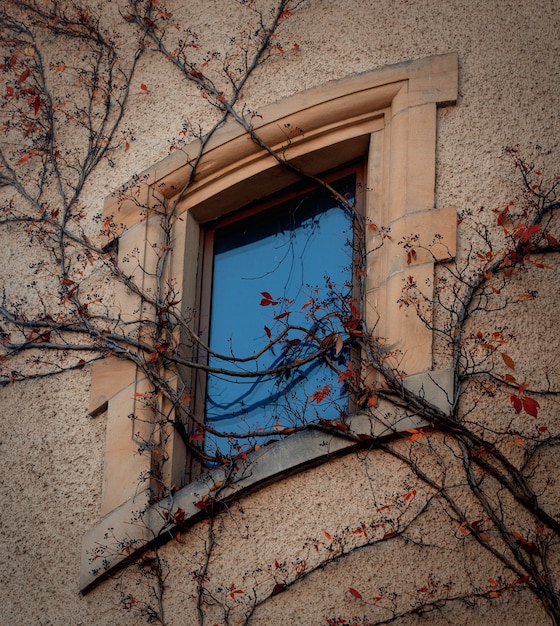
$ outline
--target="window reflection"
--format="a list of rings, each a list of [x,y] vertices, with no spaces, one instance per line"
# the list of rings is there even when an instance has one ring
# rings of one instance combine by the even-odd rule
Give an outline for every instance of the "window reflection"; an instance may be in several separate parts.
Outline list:
[[[211,317],[208,366],[230,372],[207,374],[205,418],[209,426],[225,433],[255,433],[257,437],[238,441],[206,435],[206,448],[211,455],[217,450],[224,454],[251,446],[257,441],[259,432],[304,424],[318,418],[334,419],[347,410],[348,394],[343,383],[338,382],[339,374],[320,356],[300,366],[275,373],[267,373],[308,359],[322,346],[330,344],[329,356],[340,370],[346,370],[348,351],[335,349],[336,336],[343,331],[340,311],[352,295],[353,221],[349,210],[325,192],[321,191],[301,196],[267,210],[216,229],[214,235]],[[355,184],[353,176],[333,185],[341,195],[353,203]],[[250,372],[254,374],[246,378],[241,374]],[[284,332],[281,341],[274,342]]]

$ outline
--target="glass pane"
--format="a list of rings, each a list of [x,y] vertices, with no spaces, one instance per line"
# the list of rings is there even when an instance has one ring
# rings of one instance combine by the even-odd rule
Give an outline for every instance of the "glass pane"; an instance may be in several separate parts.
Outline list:
[[[345,349],[336,354],[336,336],[342,329],[340,314],[342,301],[349,302],[352,290],[352,217],[349,211],[324,192],[316,192],[295,199],[219,229],[215,231],[210,338],[211,351],[232,360],[209,356],[209,367],[228,370],[230,374],[210,373],[207,378],[206,421],[212,427],[225,433],[249,433],[300,425],[319,418],[332,419],[347,411],[348,395],[335,370],[320,356],[299,367],[276,374],[258,374],[310,357],[319,349],[322,339],[334,342],[328,355],[345,371],[348,355]],[[206,435],[206,444],[209,454],[218,449],[225,454],[254,445],[258,439],[236,440]],[[353,176],[334,185],[341,194],[353,202],[355,182]],[[290,325],[302,328],[289,330],[278,343],[273,341]],[[230,372],[253,372],[250,377],[234,376]],[[259,357],[242,362],[234,359],[246,359],[262,351]]]

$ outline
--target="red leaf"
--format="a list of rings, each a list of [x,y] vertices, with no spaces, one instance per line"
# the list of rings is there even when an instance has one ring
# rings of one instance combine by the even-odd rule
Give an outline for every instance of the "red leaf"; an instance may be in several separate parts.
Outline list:
[[[540,406],[537,400],[529,397],[521,397],[523,407],[526,413],[536,418],[538,414],[538,410]]]
[[[34,113],[36,116],[40,108],[41,102],[39,95],[37,95],[34,101]]]
[[[515,366],[514,362],[510,356],[505,353],[501,353],[502,358],[507,367],[513,370],[515,370]]]
[[[403,497],[404,501],[406,501],[410,500],[410,498],[416,495],[416,490],[414,489],[409,492],[404,494]]]
[[[184,524],[185,518],[185,510],[180,508],[179,507],[175,513],[174,512],[173,518],[175,523],[179,525],[180,525]]]
[[[24,82],[28,77],[30,73],[30,72],[29,68],[26,68],[19,77],[17,82],[20,84]]]
[[[505,207],[505,208],[499,215],[497,219],[497,223],[498,225],[502,225],[509,211],[509,205]]]
[[[277,305],[279,301],[274,300],[269,292],[260,292],[263,297],[260,302],[260,306]]]
[[[273,596],[278,594],[284,591],[285,589],[285,583],[279,582],[274,586],[274,587],[271,594]]]
[[[520,413],[523,407],[523,405],[520,397],[516,395],[512,395],[511,397],[510,395],[510,402],[512,403],[516,413]]]
[[[140,89],[144,91],[148,91],[148,87],[143,83],[140,85]]]
[[[539,426],[538,429],[539,432],[542,433],[546,432],[548,429],[548,427],[546,426]]]
[[[350,594],[359,599],[362,599],[362,594],[354,588],[350,587],[349,590]]]
[[[534,224],[526,228],[522,228],[516,233],[520,241],[525,243],[528,242],[531,237],[541,231],[541,226],[537,224]]]
[[[266,334],[269,339],[271,338],[271,331],[265,324],[264,329],[264,330]]]

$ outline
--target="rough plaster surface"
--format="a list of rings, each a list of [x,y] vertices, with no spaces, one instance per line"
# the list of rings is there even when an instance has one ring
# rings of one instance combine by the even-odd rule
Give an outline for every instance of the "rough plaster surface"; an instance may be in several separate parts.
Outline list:
[[[560,88],[558,4],[554,1],[418,0],[343,1],[310,0],[282,28],[279,37],[287,52],[271,59],[246,87],[244,96],[251,109],[329,80],[408,59],[456,51],[460,60],[460,97],[456,105],[438,112],[437,201],[439,206],[500,208],[510,200],[517,174],[499,158],[502,146],[515,143],[558,151]],[[0,389],[1,534],[0,565],[0,622],[14,626],[142,623],[142,619],[118,608],[119,593],[110,579],[83,597],[77,589],[81,537],[98,518],[102,472],[104,417],[87,418],[88,370]],[[311,564],[317,550],[327,550],[331,538],[358,527],[378,505],[414,482],[390,464],[380,467],[373,452],[365,460],[354,455],[303,473],[246,498],[217,520],[219,536],[208,574],[211,588],[228,602],[231,583],[244,591],[266,589],[284,567],[293,569],[304,554]],[[434,571],[458,581],[466,571],[475,576],[478,553],[463,555],[445,541],[443,532],[432,560],[394,541],[364,549],[317,572],[257,608],[254,624],[325,624],[327,619],[378,616],[377,609],[348,595],[347,587],[359,588],[366,600],[378,596],[380,588],[402,587],[405,598]],[[175,73],[146,58],[135,80],[133,106],[123,125],[134,130],[135,140],[113,169],[104,163],[89,186],[86,204],[92,215],[101,209],[104,196],[135,174],[162,158],[181,140],[180,132],[185,118],[207,128],[216,117],[195,91],[177,87]],[[167,611],[168,623],[178,625],[198,624],[192,573],[203,563],[208,524],[204,522],[162,551],[171,566]],[[527,374],[555,370],[555,348],[543,338],[542,326],[551,331],[560,294],[557,270],[552,270],[538,291],[545,303],[537,315],[530,302],[520,303],[514,319],[523,341],[512,346],[512,359],[527,359]],[[200,32],[203,50],[220,49],[246,22],[245,10],[232,0],[198,0],[186,3],[173,0],[167,4],[179,21]],[[513,594],[508,601],[484,602],[471,611],[461,604],[431,615],[430,623],[483,625],[518,622],[533,626],[547,621],[527,594]],[[27,265],[21,241],[2,234],[2,284],[18,285],[14,277],[25,277]],[[129,569],[124,575],[122,589],[135,588],[137,573]],[[224,623],[224,615],[212,608],[207,623]],[[549,419],[557,418],[558,407],[552,404],[543,409]],[[560,171],[560,162],[554,153],[547,161],[551,170]],[[489,416],[497,413],[492,406],[482,406]],[[554,455],[549,455],[545,464],[554,469]],[[239,622],[243,607],[232,611]],[[381,497],[372,488],[372,484],[384,489]],[[147,93],[139,89],[140,81],[148,86]]]

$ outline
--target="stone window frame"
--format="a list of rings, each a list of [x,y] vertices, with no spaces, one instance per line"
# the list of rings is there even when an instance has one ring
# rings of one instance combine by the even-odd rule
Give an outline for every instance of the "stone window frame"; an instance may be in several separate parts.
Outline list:
[[[402,352],[401,369],[407,373],[404,384],[447,411],[454,393],[452,371],[433,368],[432,333],[413,311],[398,306],[404,278],[413,273],[418,285],[433,283],[435,264],[455,257],[457,216],[454,207],[435,207],[437,107],[457,101],[458,56],[452,53],[397,64],[351,76],[302,92],[260,109],[253,128],[265,144],[308,173],[316,175],[362,157],[366,157],[366,218],[390,230],[391,238],[377,248],[378,230],[369,234],[365,323],[390,346]],[[353,448],[348,440],[310,429],[293,435],[248,456],[247,461],[239,464],[225,491],[215,489],[224,479],[224,469],[213,470],[158,503],[151,503],[150,479],[139,480],[138,476],[149,475],[150,459],[138,454],[139,440],[149,440],[156,423],[149,409],[138,400],[148,385],[134,364],[111,357],[95,362],[92,373],[89,414],[107,413],[105,459],[100,520],[84,535],[79,588],[84,591],[149,543],[170,535],[174,512],[181,510],[184,523],[201,517],[200,502],[209,496],[224,499]],[[158,234],[159,214],[173,205],[183,218],[175,223],[174,244],[168,266],[168,277],[182,287],[183,306],[194,306],[200,225],[223,214],[288,187],[298,179],[267,151],[257,145],[237,123],[229,122],[214,134],[198,164],[195,180],[181,193],[192,173],[191,156],[199,153],[200,143],[193,142],[134,178],[132,182],[106,199],[103,218],[119,225],[118,259],[124,270],[126,256],[135,249],[141,271],[136,278],[144,289],[150,289],[149,269],[157,262],[154,250]],[[363,413],[351,417],[351,429],[380,437],[418,425],[411,418],[402,415],[389,425]],[[187,454],[178,437],[169,436],[166,485],[182,485]],[[114,299],[122,318],[134,319],[140,310],[137,298],[120,285]],[[430,243],[438,236],[436,245],[411,260],[398,242],[413,234]],[[286,127],[303,130],[286,143]]]

